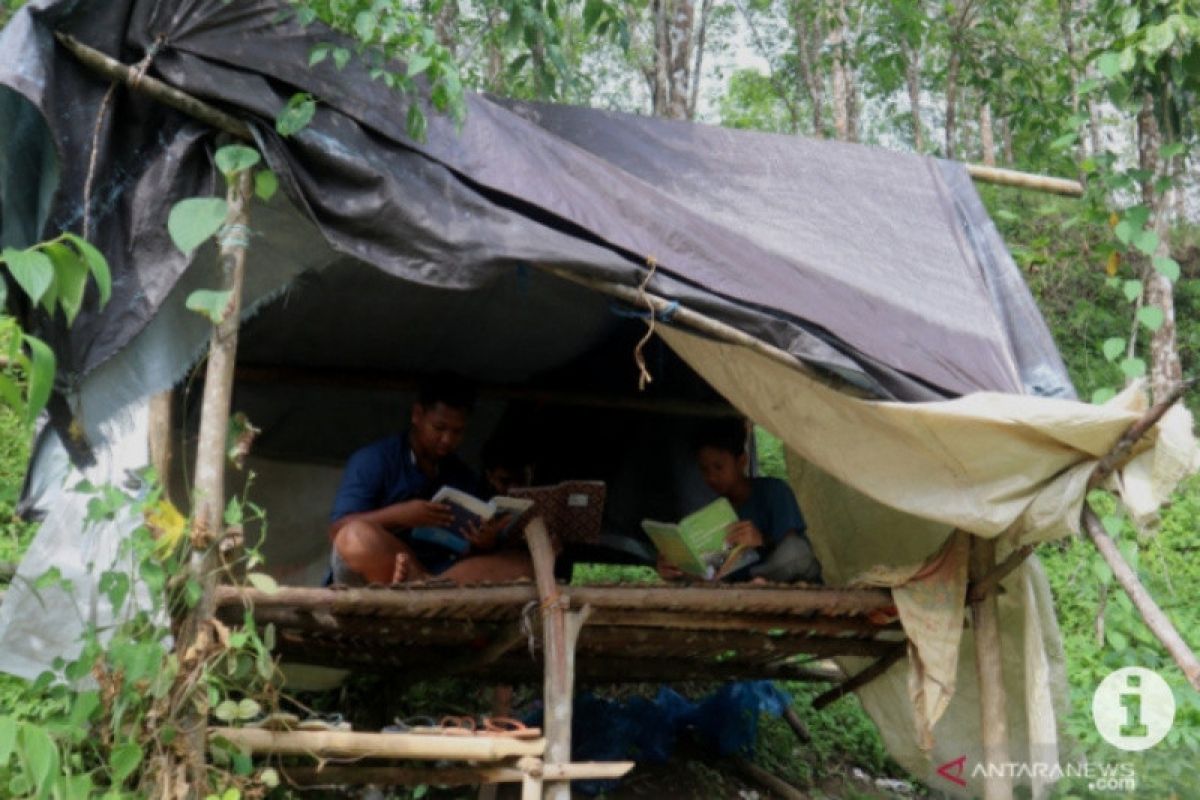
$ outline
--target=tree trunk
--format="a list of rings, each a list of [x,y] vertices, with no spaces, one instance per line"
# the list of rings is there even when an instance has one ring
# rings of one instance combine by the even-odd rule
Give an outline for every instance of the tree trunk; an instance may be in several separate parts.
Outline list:
[[[699,86],[701,81],[703,58],[706,39],[707,25],[712,5],[712,0],[703,0],[700,15],[699,28],[696,37],[694,66],[693,66],[687,112],[688,119],[695,119],[698,101]]]
[[[960,57],[956,44],[952,41],[947,73],[946,84],[945,141],[945,157],[953,161],[956,157],[957,114],[958,88],[958,80],[960,68]]]
[[[1013,146],[1013,140],[1011,128],[1007,117],[1001,117],[999,123],[1001,137],[1003,157],[1006,165],[1011,167],[1015,162]]]
[[[832,79],[833,113],[835,137],[842,141],[850,141],[851,111],[851,90],[846,51],[847,26],[844,22],[845,13],[844,0],[839,0],[837,19],[831,27],[826,42],[832,54]]]
[[[434,20],[434,29],[437,40],[443,47],[447,48],[453,57],[458,58],[458,44],[457,25],[459,14],[458,0],[443,0],[442,6],[437,13]]]
[[[980,141],[982,152],[983,165],[992,167],[996,165],[994,137],[990,104],[985,99],[980,108]]]
[[[673,0],[668,37],[670,58],[669,71],[668,102],[666,116],[673,119],[688,119],[689,90],[691,79],[692,33],[695,10],[693,0]]]
[[[503,73],[504,65],[503,55],[499,44],[488,36],[486,58],[485,85],[489,91],[495,92],[501,89],[501,77]],[[501,23],[501,12],[499,8],[492,8],[488,14],[488,24],[490,29],[495,30]]]
[[[665,116],[668,103],[669,69],[670,58],[667,17],[669,0],[654,0],[653,5],[654,37],[654,78],[651,108],[652,116]]]
[[[1182,379],[1182,371],[1176,343],[1176,329],[1172,282],[1153,267],[1152,261],[1144,267],[1144,294],[1146,307],[1161,309],[1163,316],[1162,325],[1152,333],[1150,344],[1150,380],[1152,397],[1159,398],[1170,392]],[[1142,184],[1142,197],[1144,205],[1150,210],[1150,226],[1159,239],[1153,258],[1165,258],[1170,256],[1169,238],[1170,192],[1157,191],[1156,184],[1158,180],[1169,173],[1169,164],[1159,158],[1159,152],[1164,143],[1164,138],[1154,115],[1153,98],[1147,93],[1137,119],[1138,125],[1139,167],[1148,175]]]
[[[1081,105],[1079,92],[1080,74],[1077,51],[1074,33],[1074,20],[1073,16],[1075,0],[1059,0],[1059,23],[1065,49],[1068,68],[1072,114],[1078,116]],[[1077,147],[1077,157],[1080,162],[1087,156],[1084,138],[1080,137]]]
[[[910,104],[910,110],[914,148],[917,153],[923,152],[925,147],[923,128],[920,112],[921,65],[920,56],[920,48],[906,44],[904,48],[906,56],[906,81]]]
[[[808,15],[809,10],[797,2],[793,7],[793,23],[802,79],[811,104],[813,135],[817,137],[825,137],[824,110],[824,84],[817,70],[817,43],[823,39],[822,26],[818,15]]]

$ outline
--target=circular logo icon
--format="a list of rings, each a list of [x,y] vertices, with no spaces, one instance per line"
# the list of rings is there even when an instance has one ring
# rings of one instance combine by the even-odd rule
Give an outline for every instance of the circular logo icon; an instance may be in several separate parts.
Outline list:
[[[1128,751],[1145,750],[1159,743],[1171,729],[1176,709],[1173,694],[1166,681],[1153,671],[1142,667],[1125,667],[1112,672],[1100,684],[1093,696],[1092,713],[1097,730],[1106,741],[1118,748]]]

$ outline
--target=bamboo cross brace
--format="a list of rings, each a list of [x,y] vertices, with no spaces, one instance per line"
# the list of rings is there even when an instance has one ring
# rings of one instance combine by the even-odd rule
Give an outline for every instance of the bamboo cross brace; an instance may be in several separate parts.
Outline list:
[[[1150,595],[1119,551],[1115,543],[1105,530],[1101,522],[1089,505],[1085,504],[1082,516],[1083,526],[1106,562],[1142,617],[1149,629],[1164,646],[1195,690],[1200,691],[1200,662],[1169,619]]]

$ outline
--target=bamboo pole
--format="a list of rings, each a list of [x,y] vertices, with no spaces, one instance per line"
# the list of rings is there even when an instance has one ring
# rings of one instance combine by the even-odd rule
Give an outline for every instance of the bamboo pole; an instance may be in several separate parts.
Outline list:
[[[968,590],[968,602],[975,602],[980,600],[996,588],[1001,580],[1023,563],[1027,557],[1035,551],[1035,545],[1028,544],[1020,547],[1010,553],[1005,560],[991,570],[976,582],[972,582]]]
[[[571,729],[573,705],[573,643],[570,638],[566,610],[570,601],[560,594],[554,574],[554,551],[543,519],[538,515],[525,528],[526,540],[532,557],[543,621],[543,652],[544,660],[543,711],[546,742],[545,763],[552,765],[569,763],[571,759]],[[546,793],[549,800],[569,800],[569,784],[553,782]]]
[[[224,740],[246,752],[284,756],[311,756],[315,758],[386,758],[390,759],[496,761],[511,757],[540,756],[545,748],[544,739],[524,740],[504,736],[350,732],[340,731],[277,731],[254,728],[211,727],[208,731],[209,740]]]
[[[1072,197],[1081,197],[1084,192],[1084,186],[1080,181],[1021,172],[1014,170],[968,163],[964,165],[971,178],[979,182],[1013,187]]]
[[[163,497],[170,500],[169,488],[171,467],[173,458],[172,436],[173,430],[173,390],[169,389],[151,396],[149,407],[149,440],[150,462],[157,474],[163,490]]]
[[[253,141],[251,130],[245,122],[222,111],[209,104],[148,75],[139,76],[134,68],[124,64],[64,33],[55,33],[57,40],[91,70],[111,80],[119,82],[136,91],[239,139],[249,142]]]
[[[544,763],[539,759],[531,757],[526,757],[518,760],[518,767],[522,773],[522,787],[521,800],[542,800],[544,768]]]
[[[777,614],[734,615],[730,614],[708,614],[689,612],[664,612],[649,610],[604,609],[595,612],[589,622],[590,627],[631,627],[648,628],[657,627],[669,630],[723,631],[727,630],[779,634],[802,632],[831,634],[850,633],[870,634],[890,630],[902,630],[899,621],[879,624],[864,617],[801,616]]]
[[[1153,599],[1120,553],[1115,543],[1105,530],[1101,522],[1089,505],[1085,504],[1082,515],[1083,526],[1122,587],[1128,595],[1149,629],[1163,645],[1195,690],[1200,691],[1200,662],[1169,619]]]
[[[202,588],[199,600],[182,620],[176,648],[181,660],[180,681],[189,681],[207,656],[201,644],[201,631],[216,614],[215,592],[219,562],[218,549],[223,530],[225,446],[231,400],[246,253],[246,237],[227,236],[221,240],[219,251],[223,290],[229,292],[229,301],[210,338],[206,378],[200,414],[200,428],[195,470],[195,494],[192,511],[191,553],[187,569],[192,579],[198,581]],[[206,698],[201,691],[182,721],[188,758],[189,794],[201,797],[208,792],[203,720],[207,714]],[[229,181],[227,192],[227,213],[223,230],[248,230],[252,178],[248,170]]]
[[[985,761],[990,765],[1002,765],[1009,763],[1008,733],[1006,707],[1006,694],[1003,681],[1001,641],[997,597],[993,591],[971,604],[975,647],[976,668],[980,698],[980,725]],[[969,571],[973,579],[980,580],[995,567],[995,540],[972,535],[969,562]],[[1012,778],[1006,773],[995,775],[987,775],[984,779],[984,800],[1012,800],[1013,794]]]
[[[709,612],[733,615],[768,613],[800,616],[817,613],[833,616],[864,614],[893,606],[890,590],[874,588],[851,589],[800,587],[784,588],[722,585],[708,586],[674,586],[650,584],[642,586],[570,587],[571,596],[577,603],[590,605],[598,612],[603,609],[645,610],[659,612]],[[217,604],[222,607],[318,609],[332,613],[366,614],[381,617],[443,612],[446,617],[461,613],[465,617],[507,605],[519,608],[539,598],[537,587],[527,582],[494,586],[430,587],[410,586],[346,589],[283,587],[271,594],[246,587],[224,586],[217,588]]]
[[[444,786],[464,786],[499,783],[521,783],[526,773],[514,766],[495,765],[460,766],[435,768],[422,767],[372,766],[328,764],[324,766],[293,766],[282,768],[280,773],[288,783],[299,786],[340,785],[414,786],[419,785]],[[542,765],[542,780],[610,780],[622,777],[635,767],[634,761],[616,762],[582,762],[559,765]]]
[[[898,646],[864,669],[813,699],[812,706],[815,710],[821,710],[830,704],[863,686],[888,671],[892,665],[905,656],[906,646]]]

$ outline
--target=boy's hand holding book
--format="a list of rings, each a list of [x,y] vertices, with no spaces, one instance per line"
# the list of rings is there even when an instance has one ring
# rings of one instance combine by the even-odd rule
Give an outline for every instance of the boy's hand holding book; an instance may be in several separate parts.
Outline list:
[[[444,527],[453,523],[454,517],[452,508],[444,503],[416,499],[397,504],[397,510],[401,512],[398,516],[397,524],[401,527],[409,528],[426,527]]]
[[[746,520],[741,520],[729,526],[725,541],[736,548],[743,547],[758,548],[764,544],[764,537],[752,521]]]
[[[495,548],[499,535],[507,526],[512,519],[512,514],[502,514],[480,523],[469,523],[464,531],[464,536],[471,546],[472,551],[489,551]]]

